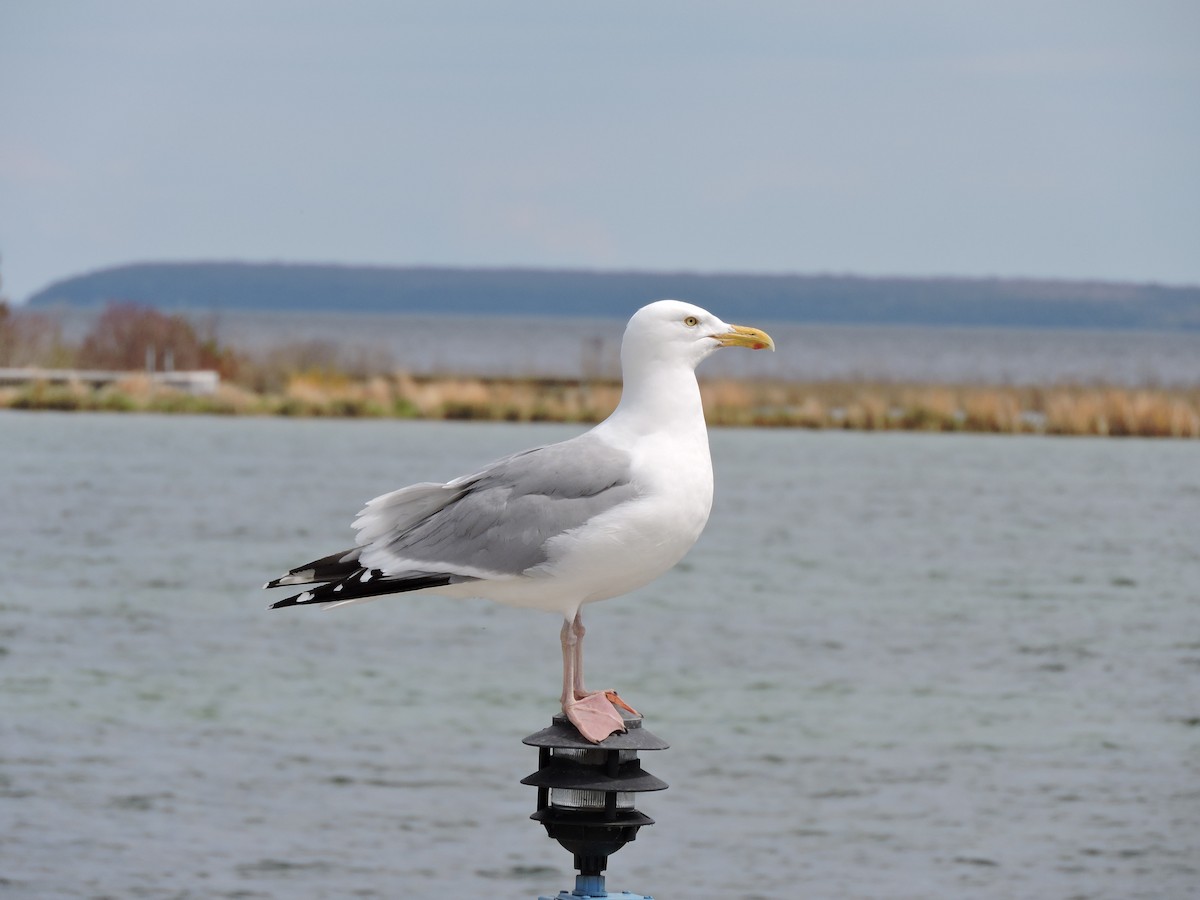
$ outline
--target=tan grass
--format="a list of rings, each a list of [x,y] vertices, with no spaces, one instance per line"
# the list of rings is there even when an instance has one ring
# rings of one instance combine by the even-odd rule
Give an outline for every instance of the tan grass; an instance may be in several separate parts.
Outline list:
[[[895,426],[908,430],[951,431],[960,429],[960,407],[959,400],[951,389],[941,386],[926,386],[906,389],[901,392],[899,405],[894,408]]]
[[[1017,433],[1030,429],[1023,416],[1021,399],[1017,392],[1010,388],[965,389],[962,393],[961,404],[963,415],[963,430],[1004,433]]]
[[[799,383],[723,380],[703,380],[700,392],[709,423],[716,425],[800,427],[814,429],[917,430],[1200,438],[1200,387],[1182,388],[1061,385],[1024,387],[840,381]],[[192,396],[153,383],[144,375],[134,374],[119,383],[97,390],[81,384],[56,385],[34,384],[0,389],[0,408],[127,410],[231,414],[270,414],[312,416],[378,416],[536,421],[596,422],[608,415],[620,399],[620,385],[609,380],[413,376],[405,373],[354,378],[320,369],[291,376],[279,392],[262,393],[224,381],[213,396]]]
[[[891,425],[888,402],[877,393],[862,392],[847,404],[841,417],[841,427],[853,430],[887,430]]]

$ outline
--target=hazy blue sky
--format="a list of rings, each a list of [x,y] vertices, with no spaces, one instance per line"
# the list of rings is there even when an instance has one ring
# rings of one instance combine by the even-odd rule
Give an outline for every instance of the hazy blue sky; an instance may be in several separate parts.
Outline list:
[[[139,260],[224,259],[886,274],[1019,275],[1200,283],[1200,2],[1010,0],[1002,2],[581,2],[577,0],[482,2],[74,2],[5,0],[0,11],[0,271],[13,299],[80,271]]]

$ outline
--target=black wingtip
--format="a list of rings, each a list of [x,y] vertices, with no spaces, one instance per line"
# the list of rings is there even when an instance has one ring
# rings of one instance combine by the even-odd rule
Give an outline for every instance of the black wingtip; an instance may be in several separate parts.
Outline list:
[[[276,609],[304,605],[320,605],[351,600],[372,598],[378,596],[444,586],[459,581],[473,581],[473,578],[462,578],[444,573],[425,573],[399,578],[385,578],[379,569],[366,570],[359,568],[350,576],[337,581],[319,585],[271,604],[267,609]],[[278,586],[276,582],[270,582],[267,586]]]
[[[323,589],[329,586],[324,585],[315,590],[307,590],[280,600],[270,605],[267,609],[275,609],[294,606],[328,602],[332,598],[319,596]]]

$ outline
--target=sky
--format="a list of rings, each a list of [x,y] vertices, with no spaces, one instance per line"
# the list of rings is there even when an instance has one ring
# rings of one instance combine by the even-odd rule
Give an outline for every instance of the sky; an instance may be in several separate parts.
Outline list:
[[[18,302],[57,279],[135,261],[222,260],[886,275],[1016,276],[1200,284],[1200,3],[1151,0],[808,2],[655,2],[556,0],[323,3],[299,0],[177,2],[5,0],[0,18],[0,291]]]

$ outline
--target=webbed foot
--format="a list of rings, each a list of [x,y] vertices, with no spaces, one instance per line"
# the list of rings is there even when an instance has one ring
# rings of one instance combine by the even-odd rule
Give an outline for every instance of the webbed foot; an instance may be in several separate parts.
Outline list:
[[[622,716],[616,707],[620,707],[636,715],[636,711],[622,700],[615,691],[599,691],[587,693],[564,705],[563,709],[568,719],[586,740],[597,744],[614,733],[626,731]]]

